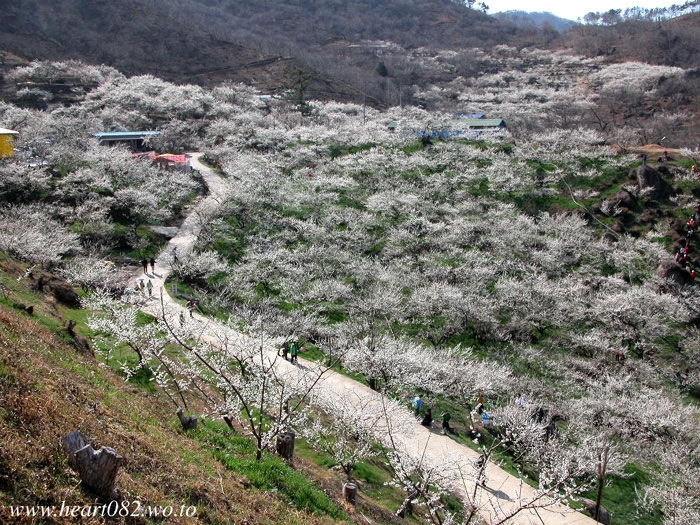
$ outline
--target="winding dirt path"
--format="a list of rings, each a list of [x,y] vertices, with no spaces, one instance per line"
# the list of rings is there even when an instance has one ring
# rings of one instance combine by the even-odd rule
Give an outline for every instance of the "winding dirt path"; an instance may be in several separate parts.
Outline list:
[[[480,515],[488,524],[505,523],[516,525],[594,525],[596,521],[563,505],[548,505],[534,489],[495,465],[489,464],[486,471],[486,483],[484,487],[476,486],[473,481],[464,482],[458,474],[459,467],[471,468],[478,457],[477,453],[432,429],[421,426],[412,416],[409,410],[388,413],[388,422],[377,425],[377,438],[386,440],[387,432],[386,425],[390,425],[395,439],[403,450],[417,458],[422,458],[424,464],[446,470],[453,469],[454,478],[453,487],[455,491],[469,498],[478,509]],[[208,213],[214,211],[226,194],[226,182],[212,170],[200,162],[201,153],[192,153],[190,157],[191,166],[200,172],[209,188],[209,195],[198,204],[183,223],[177,235],[172,238],[157,260],[155,270],[147,275],[153,283],[153,297],[142,309],[157,314],[160,309],[159,292],[163,291],[163,300],[169,309],[185,309],[172,300],[164,284],[171,270],[170,265],[174,248],[180,253],[185,253],[191,249],[199,232],[202,218],[206,219]],[[348,399],[356,399],[364,406],[383,406],[382,395],[347,377],[329,370],[314,388],[314,396],[345,394]],[[204,331],[215,322],[195,314],[194,318]],[[296,367],[283,360],[279,365],[293,371]],[[140,271],[135,279],[144,277]],[[246,337],[236,333],[235,337]],[[305,363],[300,358],[300,366]],[[270,348],[270,353],[277,350]]]

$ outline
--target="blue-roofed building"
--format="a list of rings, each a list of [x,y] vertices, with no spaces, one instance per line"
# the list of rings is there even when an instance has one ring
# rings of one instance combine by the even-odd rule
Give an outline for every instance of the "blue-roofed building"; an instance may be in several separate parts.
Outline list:
[[[407,135],[412,135],[421,138],[437,139],[460,138],[476,138],[480,135],[486,133],[495,133],[506,130],[506,122],[502,119],[470,118],[456,118],[444,121],[422,122],[416,121],[392,122],[388,124],[389,129],[393,131],[399,130]]]
[[[459,113],[455,115],[455,118],[460,119],[483,119],[485,118],[485,114],[477,113]]]
[[[132,152],[138,152],[143,151],[144,140],[149,137],[155,136],[161,133],[158,131],[122,131],[120,132],[98,132],[93,134],[98,140],[98,144],[114,145],[119,144],[128,144]]]

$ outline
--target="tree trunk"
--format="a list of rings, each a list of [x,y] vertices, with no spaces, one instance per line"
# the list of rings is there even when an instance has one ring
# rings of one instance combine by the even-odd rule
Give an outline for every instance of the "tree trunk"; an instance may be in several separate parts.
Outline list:
[[[598,478],[598,487],[593,518],[598,522],[600,522],[601,506],[603,492],[604,484],[604,478]]]
[[[344,483],[342,492],[345,500],[352,505],[356,505],[357,492],[358,488],[356,484],[348,482]]]
[[[197,416],[185,416],[182,408],[178,407],[177,412],[178,417],[184,430],[188,430],[196,428],[197,424]]]
[[[117,454],[115,450],[109,447],[105,447],[95,450],[91,444],[87,446],[82,435],[78,431],[67,434],[63,439],[64,448],[68,456],[68,463],[79,475],[84,486],[91,491],[103,498],[110,500],[116,499],[117,495],[114,489],[116,476],[119,468],[124,463],[124,458]]]
[[[396,516],[401,518],[405,518],[407,516],[411,516],[413,513],[413,501],[417,495],[414,490],[403,502],[401,507],[396,511]]]
[[[279,455],[288,461],[291,461],[293,458],[295,443],[295,433],[290,430],[280,433],[277,437],[276,446],[276,450]]]
[[[593,516],[596,521],[600,522],[601,508],[602,499],[607,467],[609,459],[609,447],[605,446],[603,450],[599,455],[598,471],[597,475],[598,481],[598,489],[596,499],[595,511]]]

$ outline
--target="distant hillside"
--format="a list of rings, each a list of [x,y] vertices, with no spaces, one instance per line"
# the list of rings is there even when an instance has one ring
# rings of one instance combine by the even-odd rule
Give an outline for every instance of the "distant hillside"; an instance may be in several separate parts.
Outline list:
[[[429,82],[400,52],[401,48],[461,49],[494,45],[520,40],[532,45],[538,43],[538,31],[531,28],[521,30],[509,22],[499,20],[449,0],[393,0],[382,2],[368,0],[327,2],[323,1],[265,0],[254,2],[211,0],[161,0],[99,3],[77,0],[58,0],[51,2],[28,0],[4,5],[0,49],[26,60],[38,59],[53,60],[77,59],[87,63],[109,65],[129,75],[149,73],[173,82],[213,85],[226,81],[241,82],[257,86],[261,91],[271,91],[284,84],[292,67],[298,66],[312,73],[314,78],[308,92],[315,98],[361,101],[369,95],[370,103],[392,103],[393,95],[387,94],[388,85],[424,85]],[[463,67],[451,73],[469,77],[478,72],[466,58]],[[389,59],[384,59],[389,41],[397,45]]]
[[[603,56],[610,60],[618,62],[633,61],[695,69],[700,65],[700,11],[672,19],[655,22],[636,20],[629,20],[613,26],[585,25],[576,25],[560,37],[554,44],[570,48],[588,56]]]
[[[612,62],[631,61],[694,68],[700,63],[700,13],[658,23],[631,21],[611,27],[580,25],[543,13],[513,12],[490,16],[452,0],[337,0],[332,3],[320,0],[262,0],[255,2],[212,0],[139,0],[99,3],[83,0],[5,2],[0,36],[1,70],[12,64],[37,59],[56,61],[74,59],[90,64],[106,64],[128,75],[150,74],[175,83],[190,83],[211,86],[226,82],[245,83],[263,92],[276,92],[303,78],[306,98],[367,104],[376,107],[423,104],[416,92],[447,86],[459,78],[468,79],[499,72],[499,65],[481,60],[475,49],[492,50],[501,44],[519,49],[573,50],[577,54]],[[443,60],[421,59],[449,54],[449,65]],[[6,96],[7,88],[0,77],[0,96]]]
[[[576,24],[572,21],[558,17],[548,12],[528,12],[517,10],[511,10],[511,11],[495,13],[493,16],[502,21],[510,22],[519,27],[530,27],[543,28],[548,26],[560,32],[565,31]]]

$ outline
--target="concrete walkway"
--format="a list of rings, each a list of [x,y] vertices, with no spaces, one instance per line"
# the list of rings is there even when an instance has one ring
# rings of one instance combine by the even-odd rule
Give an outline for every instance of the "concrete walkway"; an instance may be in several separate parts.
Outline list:
[[[473,472],[473,463],[478,457],[478,453],[437,432],[435,428],[429,429],[419,424],[407,410],[387,412],[387,422],[377,425],[377,438],[386,442],[387,425],[391,426],[393,435],[399,448],[416,458],[420,458],[425,465],[437,468],[454,478],[453,489],[466,501],[470,501],[477,509],[484,522],[494,524],[531,525],[595,525],[595,520],[562,505],[550,505],[531,487],[492,464],[487,466],[485,487],[478,486],[472,481],[462,479],[458,472],[461,467],[467,473]],[[171,270],[174,248],[180,254],[186,254],[194,245],[202,220],[207,220],[208,215],[215,210],[225,196],[227,182],[198,160],[202,153],[192,153],[191,166],[200,172],[209,188],[209,195],[198,204],[183,223],[178,234],[172,239],[157,259],[155,270],[147,275],[153,283],[153,297],[143,309],[158,315],[161,307],[159,298],[163,289],[163,300],[169,309],[185,310],[172,300],[164,284]],[[314,389],[313,396],[336,395],[347,392],[347,399],[356,399],[365,407],[374,405],[379,408],[386,403],[381,394],[347,377],[332,371],[327,371]],[[195,314],[194,318],[203,331],[217,322]],[[280,366],[291,372],[297,367],[281,359]],[[236,337],[246,337],[241,334],[235,334]],[[136,278],[143,277],[140,271]],[[269,352],[274,353],[276,349],[271,348]]]

